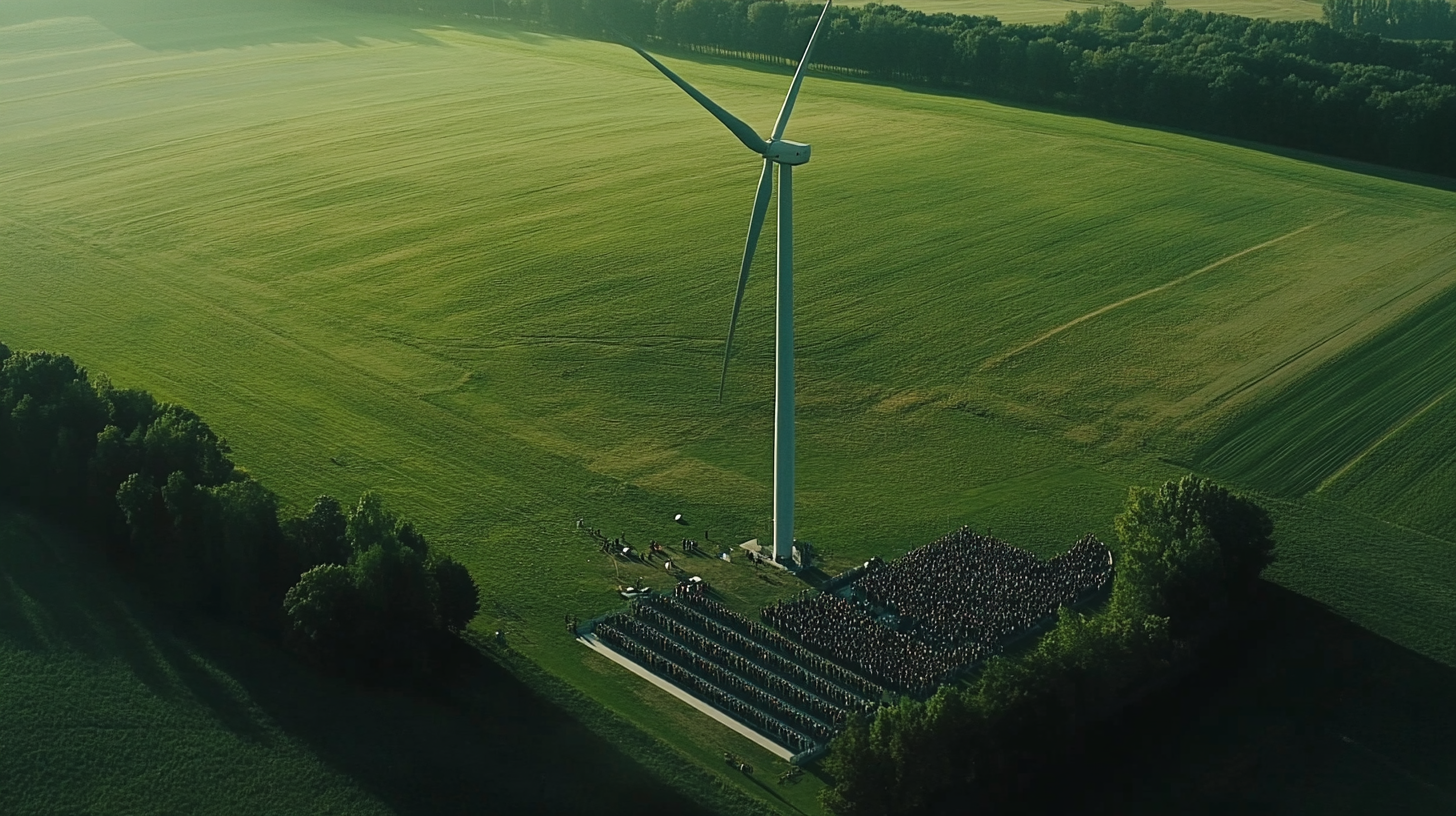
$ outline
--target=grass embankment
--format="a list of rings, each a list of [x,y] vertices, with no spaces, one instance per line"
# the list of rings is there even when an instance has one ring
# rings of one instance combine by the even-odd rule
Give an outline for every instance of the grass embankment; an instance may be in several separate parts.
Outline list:
[[[730,546],[768,532],[771,475],[772,241],[765,239],[746,303],[726,401],[716,403],[717,367],[756,164],[704,113],[624,48],[491,27],[465,30],[297,4],[73,1],[60,19],[51,4],[0,1],[0,334],[13,346],[65,350],[90,367],[193,407],[233,443],[237,459],[291,503],[374,488],[477,576],[486,599],[478,630],[506,629],[513,650],[732,785],[785,812],[816,810],[817,779],[786,789],[760,785],[775,760],[572,643],[561,624],[564,613],[588,617],[615,607],[615,569],[575,527],[577,517],[636,544],[691,536]],[[798,174],[799,534],[817,544],[831,572],[875,554],[894,556],[964,522],[1047,555],[1089,530],[1105,535],[1129,485],[1164,478],[1227,420],[1371,337],[1456,281],[1456,269],[1439,261],[1456,234],[1456,194],[1171,134],[951,97],[811,77],[788,136],[815,144],[815,161]],[[1414,599],[1425,621],[1413,626],[1404,574],[1446,567],[1450,557],[1338,498],[1318,497],[1275,506],[1285,561],[1272,576],[1400,642],[1456,663],[1456,597],[1436,587]],[[710,61],[671,64],[749,122],[771,120],[788,79],[780,72]],[[745,610],[800,587],[780,574],[698,557],[685,561]],[[721,750],[742,753],[762,770],[754,781],[724,772]],[[667,584],[660,572],[633,566],[623,576]],[[1348,529],[1367,537],[1353,547],[1331,534]]]

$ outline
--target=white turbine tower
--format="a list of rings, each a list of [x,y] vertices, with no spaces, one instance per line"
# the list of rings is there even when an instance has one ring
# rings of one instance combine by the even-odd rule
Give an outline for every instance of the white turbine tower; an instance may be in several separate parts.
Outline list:
[[[750,268],[771,195],[773,168],[777,164],[779,176],[777,249],[776,353],[773,498],[773,555],[776,563],[790,557],[793,540],[794,490],[794,391],[793,340],[792,167],[808,163],[811,146],[782,138],[816,42],[832,0],[827,1],[796,71],[769,139],[765,141],[752,128],[707,97],[634,43],[627,44],[712,114],[746,146],[764,159],[750,222],[725,349],[719,396],[722,400],[733,339]]]

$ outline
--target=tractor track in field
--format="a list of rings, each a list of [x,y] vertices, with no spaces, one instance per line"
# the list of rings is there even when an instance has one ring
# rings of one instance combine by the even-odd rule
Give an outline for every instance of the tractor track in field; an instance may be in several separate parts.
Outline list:
[[[1314,492],[1322,492],[1361,462],[1370,454],[1386,442],[1399,434],[1421,417],[1456,391],[1456,386],[1441,393],[1431,400],[1399,421],[1377,439],[1357,453],[1318,485]]]
[[[1449,249],[1434,256],[1432,262],[1447,267],[1443,275],[1398,293],[1366,315],[1378,315],[1436,287],[1437,292],[1381,326],[1292,381],[1283,382],[1276,397],[1239,414],[1202,448],[1197,458],[1203,466],[1261,484],[1261,489],[1300,493],[1325,491],[1356,470],[1375,452],[1403,434],[1434,409],[1448,402],[1456,387],[1450,384],[1450,366],[1437,362],[1451,359],[1450,330],[1456,311],[1450,280],[1456,253]],[[1299,434],[1278,433],[1279,428],[1303,428]],[[1330,339],[1355,328],[1344,325]]]
[[[1324,218],[1285,234],[1227,256],[1180,277],[1094,310],[1058,326],[1026,343],[989,360],[981,366],[983,371],[994,368],[1016,356],[1070,329],[1116,309],[1178,285],[1248,255],[1279,243],[1344,216],[1349,210],[1341,210]]]
[[[1456,232],[1444,231],[1435,238],[1372,269],[1371,273],[1394,269],[1414,256],[1422,255],[1422,269],[1429,269],[1445,263],[1448,272],[1426,276],[1365,309],[1355,318],[1324,331],[1311,334],[1308,340],[1270,364],[1256,369],[1257,373],[1235,378],[1225,385],[1211,385],[1209,389],[1180,403],[1179,414],[1189,417],[1182,426],[1185,430],[1203,417],[1215,413],[1221,413],[1264,392],[1274,391],[1326,364],[1438,297],[1456,283],[1456,243],[1450,243],[1450,249],[1435,248],[1456,238]],[[1342,338],[1352,334],[1355,339],[1342,343]]]

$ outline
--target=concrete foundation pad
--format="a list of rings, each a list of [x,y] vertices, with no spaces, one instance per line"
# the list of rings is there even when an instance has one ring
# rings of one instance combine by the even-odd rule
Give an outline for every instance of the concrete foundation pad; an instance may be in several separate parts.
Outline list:
[[[760,545],[757,539],[752,539],[739,545],[740,548],[759,555],[763,564],[787,571],[792,571],[789,565],[783,564],[773,561],[769,555],[764,555],[764,547]]]

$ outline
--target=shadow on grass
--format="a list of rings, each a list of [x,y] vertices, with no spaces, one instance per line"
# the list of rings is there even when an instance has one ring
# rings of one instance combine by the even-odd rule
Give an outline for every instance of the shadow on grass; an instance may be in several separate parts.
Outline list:
[[[511,675],[462,644],[454,676],[446,690],[432,699],[421,694],[366,688],[312,671],[252,634],[221,626],[193,626],[191,643],[247,689],[249,696],[289,735],[306,743],[315,754],[402,814],[483,813],[697,814],[702,809],[652,778],[630,758],[533,693]]]
[[[244,701],[177,639],[165,617],[145,602],[95,554],[84,540],[31,518],[0,507],[0,637],[14,646],[33,652],[65,650],[94,661],[117,660],[154,695],[166,699],[190,697],[208,708],[227,730],[256,742],[266,734]]]
[[[87,542],[0,506],[0,644],[33,652],[64,651],[100,661],[118,659],[157,697],[187,699],[206,708],[225,728],[247,740],[265,743],[274,726],[400,814],[494,813],[699,814],[703,809],[652,777],[627,755],[533,693],[524,684],[473,649],[461,643],[450,680],[430,694],[371,689],[320,674],[254,632],[203,620],[182,621],[155,609],[103,563]]]
[[[799,570],[795,575],[799,580],[805,583],[810,587],[817,589],[832,577],[817,566],[812,566],[808,568]]]
[[[775,799],[783,806],[789,808],[798,813],[803,813],[805,812],[787,799],[774,788],[778,787],[776,782],[772,784],[768,782],[756,775],[750,775],[749,780],[761,790],[765,797]]]
[[[1220,645],[1203,671],[1153,696],[1121,718],[1096,729],[1079,759],[1049,776],[1056,786],[1036,786],[1025,812],[1120,813],[1449,814],[1456,808],[1456,672],[1455,668],[1423,656],[1361,628],[1314,601],[1279,587],[1265,584],[1269,612],[1266,622],[1239,641]]]

